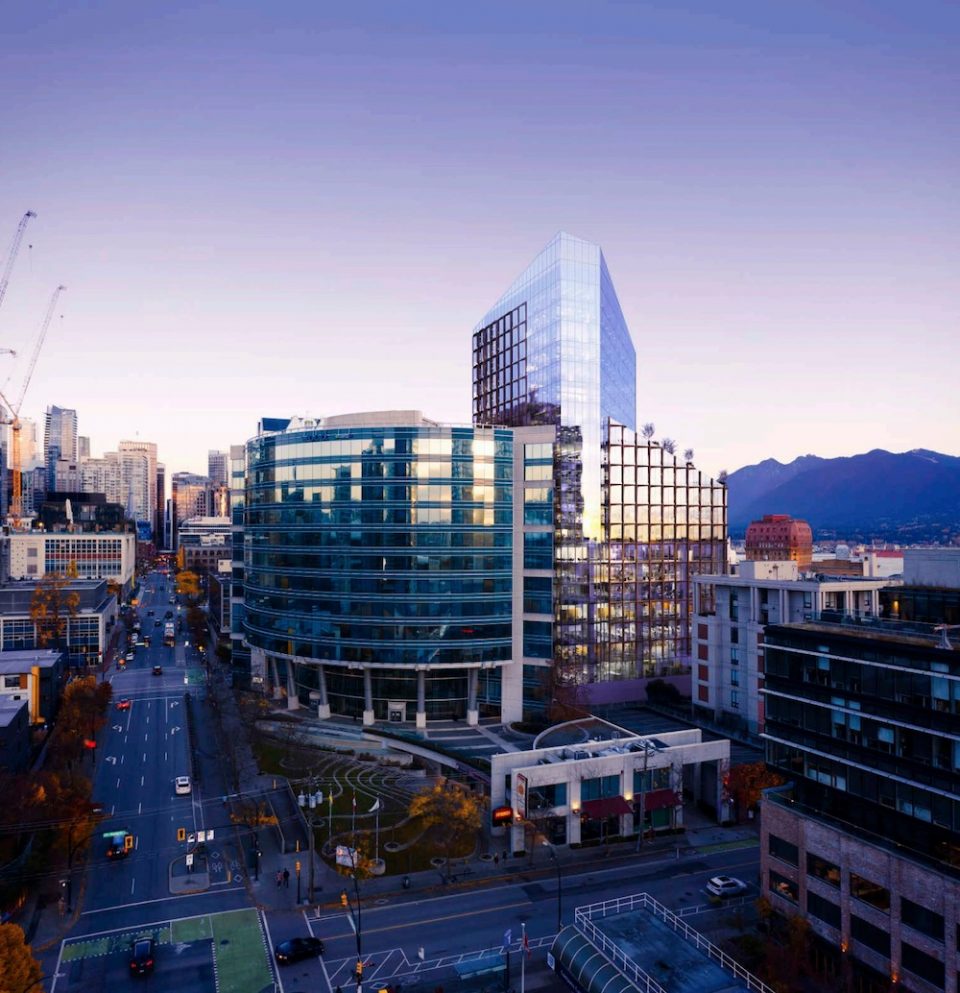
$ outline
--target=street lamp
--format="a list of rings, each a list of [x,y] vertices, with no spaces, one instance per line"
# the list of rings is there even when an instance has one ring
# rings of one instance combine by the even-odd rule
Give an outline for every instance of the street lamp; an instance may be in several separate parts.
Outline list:
[[[553,861],[556,872],[557,882],[557,930],[558,934],[562,928],[562,879],[560,862],[554,846],[545,840],[544,844],[548,847],[551,859]]]
[[[362,993],[362,975],[363,967],[362,944],[362,930],[361,907],[357,866],[357,851],[351,844],[348,848],[352,864],[356,906],[356,935],[357,963],[355,973],[357,985],[357,993]],[[346,890],[342,895],[346,897]]]
[[[307,811],[309,859],[308,902],[312,904],[314,895],[314,851],[315,847],[314,818],[317,806],[323,803],[323,792],[319,790],[313,792],[313,783],[310,784],[311,792],[305,795],[302,790],[297,799],[300,808]]]

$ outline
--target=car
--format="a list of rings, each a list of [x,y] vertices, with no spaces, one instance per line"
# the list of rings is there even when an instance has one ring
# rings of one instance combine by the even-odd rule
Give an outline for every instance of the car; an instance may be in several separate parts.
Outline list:
[[[155,619],[154,624],[155,627],[160,627],[161,625],[161,620],[159,619]]]
[[[131,949],[130,970],[132,974],[142,976],[151,973],[154,967],[154,951],[155,945],[153,937],[144,937],[134,941]]]
[[[125,661],[128,663],[134,661],[135,657],[135,653],[132,651],[128,651],[125,656]]]
[[[324,944],[322,940],[314,937],[298,937],[279,942],[275,948],[275,959],[280,964],[288,964],[310,958],[314,958],[324,953]]]
[[[712,895],[721,898],[739,895],[747,889],[747,884],[742,880],[724,875],[720,875],[711,878],[706,885],[707,892]]]
[[[175,781],[175,793],[178,795],[186,795],[190,794],[192,789],[190,777],[188,776],[178,776]]]
[[[129,710],[131,707],[131,700],[128,698],[122,698],[117,701],[116,708],[119,711]]]
[[[107,858],[111,860],[119,860],[127,857],[129,851],[126,849],[123,836],[113,836],[110,839],[106,852]]]
[[[152,669],[152,674],[155,676],[159,676],[163,674],[163,670],[162,665],[154,665]]]
[[[155,612],[154,609],[148,609],[147,614],[149,616],[154,616]]]
[[[173,618],[173,611],[167,610],[165,614],[165,620],[169,620]]]

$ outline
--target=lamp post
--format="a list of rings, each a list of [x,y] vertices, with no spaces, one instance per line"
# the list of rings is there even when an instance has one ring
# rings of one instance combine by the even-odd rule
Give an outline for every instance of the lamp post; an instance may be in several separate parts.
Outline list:
[[[314,821],[315,812],[318,805],[323,803],[323,791],[314,792],[312,781],[309,794],[305,795],[302,790],[297,799],[300,807],[307,812],[309,859],[308,894],[308,902],[312,904],[314,895],[314,854],[315,844]]]
[[[557,930],[558,934],[562,928],[562,879],[560,863],[554,846],[545,840],[544,844],[548,847],[551,859],[553,861],[556,873],[557,883]]]
[[[362,945],[362,930],[361,907],[356,857],[357,857],[356,848],[351,845],[348,849],[350,854],[353,871],[353,878],[356,906],[356,936],[357,964],[356,969],[357,993],[362,993],[362,972],[363,968]]]

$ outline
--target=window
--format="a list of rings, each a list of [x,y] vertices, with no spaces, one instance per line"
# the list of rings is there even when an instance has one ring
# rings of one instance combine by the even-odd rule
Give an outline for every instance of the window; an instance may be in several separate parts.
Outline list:
[[[740,660],[740,651],[739,647],[733,646],[730,650],[731,665],[738,665]]]
[[[875,926],[855,915],[851,915],[851,935],[853,939],[872,949],[888,959],[890,955],[890,936],[887,931]]]
[[[902,897],[900,902],[901,914],[901,920],[912,928],[930,937],[942,942],[944,938],[944,917],[940,914],[908,899]]]
[[[850,892],[852,896],[883,911],[889,911],[890,905],[890,894],[888,889],[863,877],[851,872],[850,877]]]
[[[523,535],[524,547],[524,569],[534,569],[551,570],[553,565],[553,536],[551,532],[528,532]]]
[[[769,890],[774,893],[794,903],[798,903],[799,893],[798,884],[776,872],[773,870],[769,870]]]
[[[808,913],[834,928],[839,930],[841,926],[841,911],[838,905],[808,890],[807,897],[807,907]]]
[[[903,940],[901,946],[901,966],[935,986],[943,990],[945,982],[945,973],[944,964],[932,956],[918,949]]]
[[[698,688],[698,700],[701,702],[709,702],[709,686],[699,685]]]
[[[733,688],[730,693],[730,705],[732,709],[739,709],[739,691]]]
[[[581,799],[584,801],[620,796],[620,775],[613,775],[583,780],[581,784]]]
[[[793,866],[798,866],[799,862],[799,851],[798,846],[787,841],[771,833],[768,837],[768,848],[769,854],[784,862]]]
[[[15,689],[20,688],[20,675],[4,675],[4,688],[13,688]]]
[[[698,665],[698,680],[706,682],[709,681],[709,671],[708,666],[704,665]]]
[[[730,680],[731,686],[739,686],[739,670],[733,669],[730,673]]]
[[[841,872],[839,866],[820,857],[812,853],[807,853],[807,874],[816,878],[823,880],[833,886],[839,887],[841,880]]]

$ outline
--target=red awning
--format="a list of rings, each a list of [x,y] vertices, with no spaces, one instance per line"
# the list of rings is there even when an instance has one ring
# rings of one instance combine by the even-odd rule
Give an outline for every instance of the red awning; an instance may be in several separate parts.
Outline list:
[[[643,803],[643,808],[645,812],[649,812],[668,807],[678,806],[681,802],[676,793],[670,788],[648,792],[644,794]]]
[[[583,801],[582,806],[582,813],[590,819],[599,819],[633,813],[633,808],[621,795],[593,800]]]

